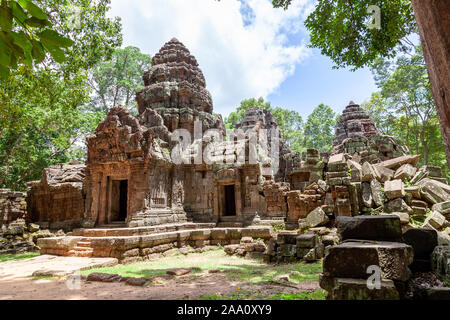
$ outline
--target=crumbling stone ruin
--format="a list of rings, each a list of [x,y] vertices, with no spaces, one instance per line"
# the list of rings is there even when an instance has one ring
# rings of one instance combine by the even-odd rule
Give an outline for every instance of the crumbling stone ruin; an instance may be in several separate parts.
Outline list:
[[[264,260],[268,262],[293,262],[298,261],[313,262],[324,257],[324,251],[325,247],[320,237],[313,232],[308,234],[300,234],[293,232],[279,232],[276,238],[272,238],[269,242],[267,249],[264,254]]]
[[[81,227],[81,221],[84,215],[84,209],[85,191],[83,187],[83,183],[85,178],[85,164],[73,161],[68,164],[62,164],[53,166],[44,170],[41,181],[28,183],[28,189],[27,206],[29,214],[28,220],[36,223],[45,229],[49,229],[58,230],[62,229],[68,231],[72,230],[77,227]]]
[[[213,103],[202,72],[196,60],[181,42],[173,38],[153,57],[152,68],[144,74],[145,88],[137,93],[138,115],[134,116],[125,107],[115,106],[87,140],[87,161],[83,164],[74,162],[45,169],[41,181],[30,183],[27,194],[27,222],[34,222],[43,228],[71,230],[71,235],[37,240],[42,253],[81,256],[115,257],[124,262],[155,257],[186,246],[231,245],[228,250],[234,253],[263,255],[261,241],[241,243],[243,237],[265,240],[267,244],[264,254],[266,261],[275,262],[321,260],[327,247],[324,263],[325,287],[330,293],[330,298],[350,297],[347,288],[360,288],[365,263],[358,270],[334,265],[335,261],[362,253],[361,262],[382,263],[386,259],[397,265],[392,275],[387,264],[383,287],[387,297],[400,298],[406,294],[397,285],[409,282],[408,265],[414,270],[429,270],[434,265],[445,274],[441,250],[430,257],[436,245],[450,245],[450,188],[440,168],[429,166],[418,168],[420,156],[415,156],[400,142],[391,137],[380,134],[369,115],[352,101],[343,112],[336,127],[336,136],[331,153],[322,153],[312,148],[301,154],[292,152],[282,139],[273,116],[268,110],[250,109],[234,132],[226,132],[222,117],[213,113]],[[419,226],[429,229],[427,238],[433,243],[423,252],[412,244],[417,236],[411,231],[403,237],[402,232]],[[339,227],[339,221],[354,218],[372,222],[357,223],[361,232],[353,237],[344,236],[351,229]],[[380,235],[391,233],[378,221],[395,221],[395,237],[381,239]],[[273,226],[279,224],[287,230],[276,235]],[[372,293],[362,292],[362,296],[376,298]]]
[[[25,199],[26,197],[26,193],[14,191],[7,189],[0,189],[0,230],[4,230],[8,227],[14,227],[18,223],[24,222],[26,214],[27,208]]]
[[[449,260],[445,261],[450,247],[439,247],[436,230],[428,228],[402,230],[400,218],[393,216],[359,216],[357,217],[339,217],[337,223],[340,240],[340,244],[327,247],[323,265],[323,273],[320,278],[320,286],[328,292],[327,298],[333,300],[388,300],[411,299],[448,299],[450,295],[450,288],[444,286],[443,282],[436,278],[437,274],[444,282],[448,277]],[[430,281],[421,283],[422,277],[433,278],[437,286],[430,285]]]

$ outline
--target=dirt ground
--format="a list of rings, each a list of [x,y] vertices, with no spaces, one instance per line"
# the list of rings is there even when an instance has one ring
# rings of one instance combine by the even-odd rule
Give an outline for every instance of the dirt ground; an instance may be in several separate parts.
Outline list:
[[[135,287],[120,283],[105,283],[81,281],[79,289],[69,289],[76,286],[76,282],[64,280],[32,280],[28,278],[20,278],[8,280],[0,280],[0,300],[166,300],[195,299],[199,297],[215,294],[228,296],[239,291],[245,291],[260,292],[264,297],[281,292],[286,293],[292,293],[300,291],[314,291],[320,289],[317,282],[307,282],[297,285],[297,289],[293,287],[276,284],[250,285],[242,285],[238,282],[228,282],[226,274],[206,274],[198,276],[194,281],[189,275],[176,278],[161,285],[155,285],[147,287]]]
[[[42,256],[32,259],[0,263],[0,292],[0,300],[167,300],[196,299],[200,297],[214,295],[227,297],[236,295],[240,297],[250,293],[254,296],[269,297],[275,294],[283,293],[313,292],[320,289],[318,281],[308,281],[297,283],[289,283],[268,281],[256,284],[241,279],[231,280],[228,273],[236,273],[236,270],[223,270],[217,273],[211,273],[207,270],[178,277],[158,279],[157,283],[146,287],[131,286],[125,283],[87,282],[84,277],[63,276],[50,278],[42,277],[32,277],[33,272],[37,270],[58,270],[73,269],[76,263],[79,268],[87,265],[100,267],[110,265],[112,261],[104,261],[98,260],[94,261],[73,259],[70,261],[63,257]],[[207,258],[202,256],[193,256],[190,260],[183,257],[170,258],[166,260],[169,264],[184,261],[197,264],[197,260]],[[229,259],[221,255],[219,257],[228,263],[231,261],[237,264],[249,264],[243,259]],[[209,259],[203,263],[217,263],[217,256],[212,256],[216,259]],[[251,262],[251,266],[260,266],[256,262]],[[153,267],[161,267],[160,263]],[[119,265],[111,268],[122,267]]]

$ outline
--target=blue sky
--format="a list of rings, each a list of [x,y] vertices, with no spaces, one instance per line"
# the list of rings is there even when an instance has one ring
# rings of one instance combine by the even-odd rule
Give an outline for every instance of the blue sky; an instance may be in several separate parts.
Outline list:
[[[273,105],[298,111],[305,120],[313,109],[321,103],[329,104],[336,112],[341,112],[350,100],[360,103],[367,99],[377,89],[370,70],[365,69],[354,72],[344,69],[332,70],[332,61],[315,50],[307,47],[309,37],[302,23],[313,7],[314,0],[294,0],[289,10],[273,9],[270,0],[223,0],[219,2],[212,0],[113,0],[110,15],[122,17],[124,40],[124,46],[130,45],[139,47],[143,52],[153,55],[172,37],[179,38],[197,59],[206,79],[207,87],[213,97],[214,111],[221,114],[225,117],[236,108],[243,99],[262,96],[270,101]]]

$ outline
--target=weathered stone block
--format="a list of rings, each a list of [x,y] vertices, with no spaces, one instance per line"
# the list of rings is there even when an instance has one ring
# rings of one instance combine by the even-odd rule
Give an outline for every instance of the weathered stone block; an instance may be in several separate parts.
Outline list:
[[[394,179],[399,179],[404,181],[413,178],[417,171],[417,168],[416,168],[410,164],[404,164],[395,172]]]
[[[360,216],[356,217],[337,217],[337,228],[342,240],[354,239],[388,241],[397,241],[402,238],[402,233],[400,221],[399,217],[389,216]]]
[[[432,179],[427,178],[422,180],[417,184],[421,187],[420,193],[423,199],[427,201],[432,204],[436,204],[448,201],[450,200],[450,185],[445,184]]]
[[[437,232],[432,229],[427,229],[425,228],[417,229],[412,228],[407,230],[403,233],[403,241],[407,244],[413,247],[414,251],[414,259],[430,259],[433,252],[435,248],[438,244]]]
[[[450,200],[445,202],[444,202],[433,205],[432,210],[440,213],[445,216],[450,215]]]
[[[450,282],[450,246],[440,246],[436,247],[432,254],[432,267],[434,272],[444,281]]]
[[[316,246],[317,240],[317,236],[314,234],[307,234],[303,235],[300,235],[296,237],[296,242],[297,248],[313,248]]]
[[[329,222],[329,219],[325,212],[323,211],[321,207],[319,207],[314,210],[306,217],[306,221],[308,224],[308,226],[313,228],[325,225]]]
[[[377,180],[373,179],[370,184],[371,191],[372,197],[376,207],[382,206],[383,204],[383,194],[382,187],[381,183]]]
[[[344,278],[329,278],[321,276],[320,281],[320,285],[323,289],[327,290],[329,294],[327,299],[332,300],[400,300],[400,295],[396,288],[394,281],[385,279],[382,279],[380,289],[370,290],[367,284],[367,280],[362,279]]]
[[[391,199],[401,198],[405,196],[404,186],[403,181],[398,179],[399,180],[388,181],[385,183],[384,188],[385,193],[387,198],[393,200]]]
[[[412,210],[406,203],[403,199],[399,198],[398,198],[385,203],[384,208],[384,212],[388,213],[401,212],[405,212],[410,213],[413,211]]]
[[[323,264],[323,274],[328,277],[346,278],[350,277],[364,279],[368,278],[368,268],[371,266],[379,266],[382,272],[382,278],[393,280],[405,281],[410,278],[410,272],[408,267],[413,261],[414,252],[412,247],[405,244],[394,242],[364,241],[349,241],[336,246],[327,248],[327,252]]]
[[[425,221],[424,223],[424,227],[429,228],[433,228],[439,230],[446,226],[447,224],[446,218],[443,215],[436,211],[433,211],[430,215]]]

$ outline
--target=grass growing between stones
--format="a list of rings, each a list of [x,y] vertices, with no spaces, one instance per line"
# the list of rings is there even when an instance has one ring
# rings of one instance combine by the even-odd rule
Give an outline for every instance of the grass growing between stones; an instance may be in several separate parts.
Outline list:
[[[41,254],[38,252],[27,252],[29,253],[13,254],[4,254],[0,255],[0,262],[12,261],[16,261],[21,260],[33,258],[38,256]]]

